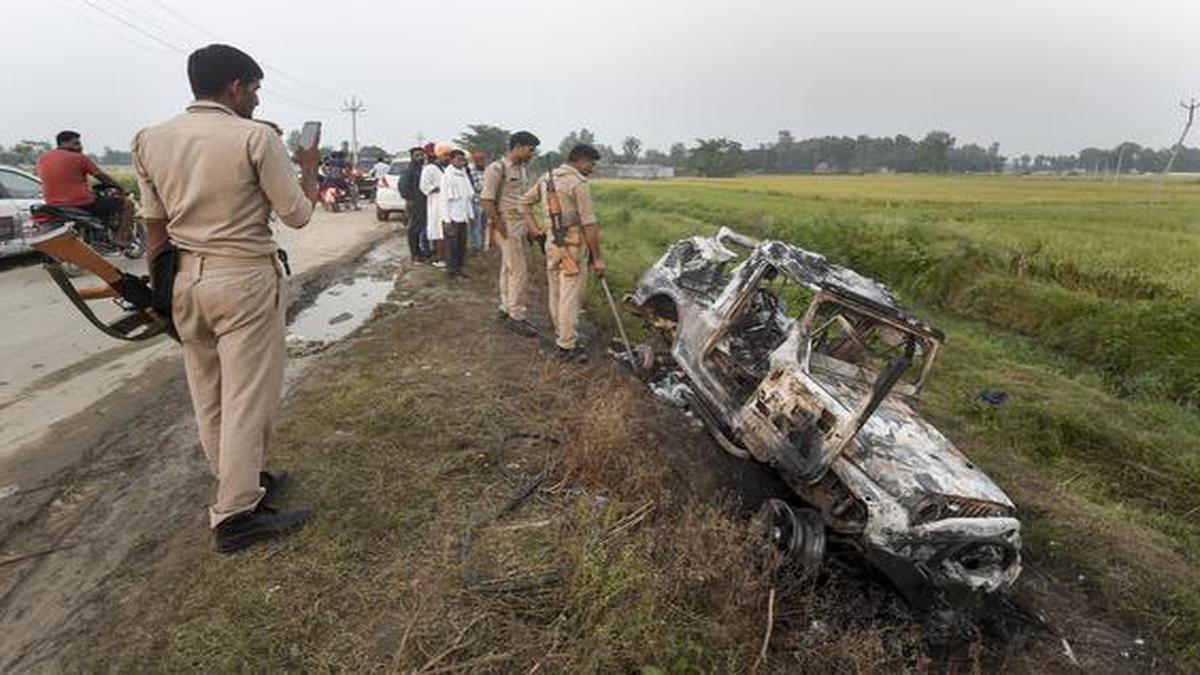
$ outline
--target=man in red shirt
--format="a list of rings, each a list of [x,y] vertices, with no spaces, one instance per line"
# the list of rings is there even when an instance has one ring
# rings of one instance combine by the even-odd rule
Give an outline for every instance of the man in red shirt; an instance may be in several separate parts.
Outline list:
[[[82,209],[108,222],[117,222],[117,241],[126,242],[133,223],[133,205],[125,197],[126,193],[112,177],[98,167],[83,151],[80,134],[70,130],[60,132],[56,137],[57,148],[44,153],[38,160],[37,172],[41,180],[45,202],[52,206],[67,206]],[[102,195],[98,196],[90,189],[88,181],[89,176],[94,176],[101,182],[117,188],[119,196]]]

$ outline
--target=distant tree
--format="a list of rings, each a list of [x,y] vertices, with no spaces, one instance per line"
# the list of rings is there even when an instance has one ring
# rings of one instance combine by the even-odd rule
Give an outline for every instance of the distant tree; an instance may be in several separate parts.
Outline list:
[[[286,133],[285,144],[290,153],[294,154],[299,148],[301,134],[301,130],[294,129]]]
[[[380,158],[386,158],[390,156],[390,153],[382,147],[375,145],[367,145],[360,148],[359,153],[360,159],[369,159],[377,161]]]
[[[668,153],[670,166],[677,168],[681,168],[686,165],[688,157],[688,153],[685,143],[677,142],[671,145]]]
[[[641,151],[642,143],[639,139],[633,136],[627,136],[622,143],[622,160],[627,163],[631,164],[636,163]]]
[[[741,144],[723,137],[711,139],[697,139],[697,145],[689,151],[689,166],[703,176],[712,177],[732,176],[743,168],[743,153]]]
[[[667,166],[671,166],[671,156],[656,149],[647,149],[643,154],[642,159],[644,163],[649,164]]]
[[[610,146],[606,144],[595,144],[595,147],[601,156],[600,162],[604,164],[612,164],[619,163],[621,156]]]
[[[129,151],[124,151],[116,150],[106,146],[103,153],[98,159],[99,164],[111,166],[127,166],[132,164],[132,153]]]
[[[25,140],[21,140],[11,147],[5,154],[4,163],[16,165],[30,166],[36,163],[38,157],[44,152],[48,151],[52,147],[49,143],[41,141]]]
[[[935,173],[944,173],[949,170],[949,154],[955,143],[955,139],[949,133],[942,131],[930,131],[918,145],[917,152],[917,161],[920,170]]]
[[[595,137],[593,133],[586,128],[582,128],[578,132],[572,131],[560,141],[559,148],[559,153],[564,157],[568,155],[571,149],[580,144],[595,145]]]
[[[501,127],[482,124],[472,124],[454,142],[469,151],[480,150],[487,152],[492,157],[499,158],[508,151],[508,142],[511,132]]]

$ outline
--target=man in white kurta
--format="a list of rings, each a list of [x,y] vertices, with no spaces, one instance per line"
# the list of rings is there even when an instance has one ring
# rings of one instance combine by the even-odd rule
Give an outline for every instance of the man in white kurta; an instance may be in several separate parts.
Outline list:
[[[445,259],[446,255],[443,229],[445,221],[445,211],[444,202],[440,190],[440,183],[445,167],[449,164],[451,148],[449,144],[442,142],[435,146],[436,161],[426,164],[422,171],[419,186],[427,201],[427,237],[433,246],[439,259],[432,264],[438,267],[445,267]]]
[[[462,270],[466,249],[468,228],[474,217],[474,203],[475,191],[470,177],[466,172],[467,157],[462,150],[454,150],[451,154],[451,163],[446,169],[441,179],[439,192],[444,206],[444,236],[447,243],[447,271],[451,277],[466,277]]]

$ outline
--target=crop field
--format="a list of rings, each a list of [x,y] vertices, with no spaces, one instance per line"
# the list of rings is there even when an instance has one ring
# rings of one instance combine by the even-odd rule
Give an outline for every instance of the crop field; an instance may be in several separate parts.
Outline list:
[[[755,236],[787,240],[889,283],[903,300],[947,332],[947,348],[926,394],[923,410],[1009,492],[1022,511],[1028,577],[1080,570],[1099,611],[1113,611],[1165,650],[1200,660],[1200,414],[1200,202],[1200,183],[1181,180],[1168,183],[1155,205],[1152,180],[1108,182],[1030,178],[778,177],[645,183],[610,181],[599,185],[600,220],[613,284],[627,290],[670,241],[726,225]],[[980,401],[979,392],[990,389],[1008,393],[1008,402],[995,408]]]

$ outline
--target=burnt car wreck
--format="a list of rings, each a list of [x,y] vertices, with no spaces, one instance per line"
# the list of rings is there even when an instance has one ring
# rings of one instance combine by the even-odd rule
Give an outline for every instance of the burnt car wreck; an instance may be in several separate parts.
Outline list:
[[[793,508],[776,499],[765,504],[757,519],[775,546],[805,567],[820,565],[826,531],[850,541],[912,601],[922,604],[931,596],[946,597],[955,592],[995,591],[1013,584],[1020,571],[1020,525],[1009,497],[913,408],[943,342],[943,334],[903,309],[885,286],[811,252],[777,241],[759,241],[723,227],[714,237],[693,237],[676,243],[644,275],[626,301],[669,346],[668,370],[657,377],[656,389],[690,408],[728,453],[770,466],[809,508]],[[645,367],[654,363],[652,348],[641,351]]]

